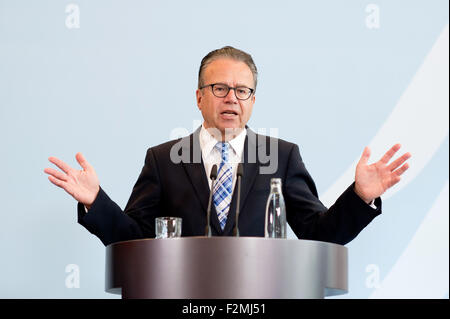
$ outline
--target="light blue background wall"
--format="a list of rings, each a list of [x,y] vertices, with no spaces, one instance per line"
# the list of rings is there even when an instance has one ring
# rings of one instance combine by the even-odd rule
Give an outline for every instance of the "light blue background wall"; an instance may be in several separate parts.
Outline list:
[[[251,53],[259,69],[259,83],[253,115],[249,123],[252,128],[277,128],[279,137],[299,144],[302,156],[327,206],[351,183],[354,164],[366,144],[372,147],[375,161],[395,142],[403,142],[402,152],[412,152],[411,167],[401,184],[383,196],[383,212],[349,245],[349,293],[339,298],[419,297],[448,298],[448,213],[448,1],[241,1],[62,1],[50,0],[32,1],[0,0],[0,133],[1,139],[0,174],[0,298],[118,298],[104,292],[104,245],[76,222],[76,202],[49,182],[42,169],[51,165],[46,158],[54,155],[77,167],[74,155],[80,150],[95,168],[104,189],[123,209],[142,167],[146,149],[169,139],[174,129],[183,128],[190,132],[200,123],[201,117],[195,102],[196,77],[201,58],[212,50],[228,44]],[[66,267],[72,264],[79,270],[79,289],[70,281],[72,270]],[[378,27],[371,28],[375,11],[365,11],[372,2],[379,11]],[[79,28],[74,28],[74,10],[73,3],[79,11]]]

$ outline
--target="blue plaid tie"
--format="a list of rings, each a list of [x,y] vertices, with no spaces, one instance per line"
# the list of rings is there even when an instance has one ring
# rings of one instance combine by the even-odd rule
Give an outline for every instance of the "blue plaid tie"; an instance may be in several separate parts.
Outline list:
[[[213,199],[216,210],[222,231],[224,229],[227,219],[228,212],[230,205],[232,197],[232,168],[228,161],[229,147],[229,143],[222,143],[218,142],[215,146],[221,153],[222,160],[219,167],[217,180],[214,186],[213,195]]]

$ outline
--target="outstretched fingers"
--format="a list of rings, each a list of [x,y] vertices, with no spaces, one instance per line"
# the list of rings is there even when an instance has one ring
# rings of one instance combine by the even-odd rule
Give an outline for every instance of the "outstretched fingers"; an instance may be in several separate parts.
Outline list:
[[[409,164],[407,163],[405,163],[405,164],[391,173],[390,177],[389,188],[393,186],[398,183],[401,179],[401,175],[409,168]]]
[[[50,182],[59,187],[65,189],[66,182],[57,178],[53,177],[55,176],[49,175],[48,178]]]
[[[392,148],[388,150],[381,159],[380,161],[385,164],[387,164],[390,160],[400,148],[402,146],[399,144],[395,144],[395,145],[391,147]]]
[[[389,170],[392,171],[393,171],[399,167],[407,160],[411,157],[411,154],[409,152],[404,154],[403,155],[391,163],[388,167]]]
[[[59,168],[64,172],[67,174],[71,171],[73,170],[70,166],[61,160],[55,157],[49,157],[48,160]]]
[[[369,147],[366,146],[364,149],[364,150],[359,161],[359,164],[366,165],[370,157],[371,152],[370,151]]]
[[[409,164],[407,163],[405,163],[405,164],[393,172],[395,175],[399,177],[409,168]]]
[[[73,196],[73,187],[68,183],[67,182],[54,177],[55,176],[49,175],[48,178],[50,182],[59,187],[63,189],[68,193]]]
[[[76,157],[76,159],[82,168],[86,171],[90,170],[92,168],[91,166],[87,161],[81,152],[78,152],[75,157]]]
[[[67,181],[67,174],[65,174],[60,171],[56,170],[52,168],[45,168],[44,171],[47,174],[59,180],[63,181]]]

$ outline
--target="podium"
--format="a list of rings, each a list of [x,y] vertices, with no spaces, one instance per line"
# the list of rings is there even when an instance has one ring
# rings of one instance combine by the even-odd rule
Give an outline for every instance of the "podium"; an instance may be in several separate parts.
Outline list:
[[[183,237],[181,238],[132,240],[114,243],[106,247],[105,291],[109,293],[121,294],[123,298],[184,299],[289,299],[320,298],[335,295],[348,293],[348,252],[346,247],[326,242],[303,240],[277,239],[250,237]]]

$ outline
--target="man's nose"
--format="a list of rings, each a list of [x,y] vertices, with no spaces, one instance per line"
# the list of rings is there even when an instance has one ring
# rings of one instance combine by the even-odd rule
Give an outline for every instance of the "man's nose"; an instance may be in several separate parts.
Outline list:
[[[237,100],[234,89],[231,89],[231,87],[228,93],[224,98],[224,102],[229,103],[237,103]]]

